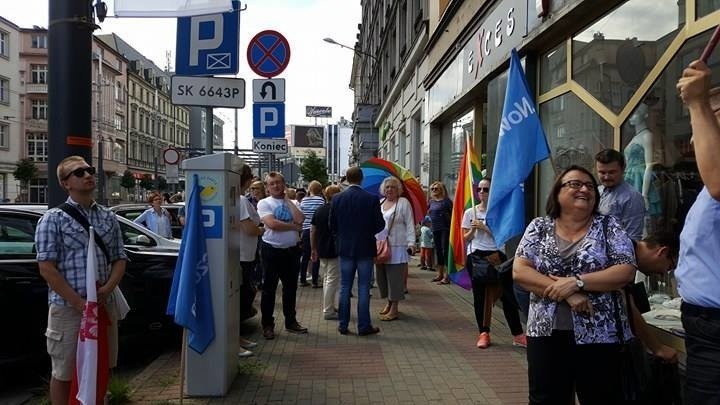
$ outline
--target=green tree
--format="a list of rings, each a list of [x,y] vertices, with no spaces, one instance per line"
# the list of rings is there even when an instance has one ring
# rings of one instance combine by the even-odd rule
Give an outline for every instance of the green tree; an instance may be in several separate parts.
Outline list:
[[[151,175],[149,174],[144,174],[139,184],[141,187],[147,190],[151,190],[154,189],[154,182]]]
[[[20,160],[16,163],[16,167],[13,173],[15,179],[20,182],[21,192],[20,200],[27,201],[28,192],[29,186],[30,181],[37,178],[38,172],[38,168],[32,160],[26,158]]]
[[[323,186],[327,185],[328,181],[327,167],[325,161],[317,156],[317,155],[314,151],[310,151],[304,160],[300,168],[301,173],[305,182],[309,182],[313,180],[319,181]]]
[[[135,179],[133,174],[131,170],[126,170],[121,178],[120,183],[121,187],[128,189],[129,191],[134,189],[135,185]]]
[[[162,176],[158,176],[158,184],[157,186],[158,190],[163,191],[167,190],[168,188],[168,184],[166,178]]]

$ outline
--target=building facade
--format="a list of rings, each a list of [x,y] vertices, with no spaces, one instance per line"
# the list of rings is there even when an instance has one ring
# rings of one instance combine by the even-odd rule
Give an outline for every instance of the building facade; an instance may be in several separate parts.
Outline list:
[[[355,90],[355,108],[353,116],[354,126],[352,138],[352,163],[359,163],[377,155],[392,160],[416,172],[420,172],[422,141],[420,135],[423,118],[424,91],[421,80],[425,75],[422,62],[428,38],[427,11],[427,0],[361,0],[362,20],[357,42],[350,87]]]
[[[116,34],[109,34],[97,37],[127,59],[127,126],[127,167],[136,179],[140,180],[149,176],[160,184],[160,178],[165,176],[165,164],[161,154],[166,147],[188,148],[189,144],[190,120],[190,111],[188,107],[171,105],[170,96],[170,74],[157,66]],[[137,186],[134,191],[130,189],[127,196],[121,195],[123,199],[142,199],[142,190]]]
[[[20,185],[14,178],[13,173],[16,167],[16,162],[22,157],[21,126],[21,115],[20,96],[21,90],[19,70],[20,64],[19,54],[20,34],[20,28],[4,18],[0,17],[0,201],[15,201],[20,191]]]
[[[19,47],[20,63],[19,69],[20,87],[20,126],[21,138],[26,145],[21,156],[35,163],[38,169],[38,176],[30,182],[26,195],[20,195],[20,200],[30,202],[47,202],[47,188],[48,170],[47,166],[48,152],[48,81],[47,29],[37,26],[30,28],[24,28],[20,29]]]
[[[328,170],[328,179],[330,183],[339,182],[341,177],[344,176],[346,171],[349,167],[352,154],[352,143],[353,123],[341,117],[337,124],[331,124],[326,126],[325,148],[327,157],[326,162]]]
[[[435,180],[442,180],[451,191],[455,188],[459,163],[467,138],[473,143],[488,173],[492,175],[506,89],[510,51],[517,48],[526,73],[553,157],[539,164],[525,184],[527,221],[544,213],[543,208],[556,174],[573,163],[594,171],[594,155],[602,149],[613,148],[624,153],[627,161],[626,181],[642,193],[646,201],[645,234],[661,231],[679,234],[688,210],[702,186],[690,140],[691,131],[688,112],[677,95],[675,86],[685,67],[699,57],[720,20],[720,1],[614,0],[610,1],[570,0],[541,1],[527,0],[428,0],[427,11],[428,36],[419,70],[425,95],[421,115],[421,180],[426,185]],[[650,290],[676,295],[672,276],[647,284]],[[359,36],[362,42],[371,36],[363,1],[363,20]],[[376,120],[374,124],[379,133],[393,130],[395,125]],[[720,59],[717,52],[707,61],[712,70],[717,70]],[[381,80],[371,75],[368,88],[384,87]],[[365,99],[356,93],[356,112],[363,108]],[[399,155],[381,146],[381,154],[393,159]],[[383,93],[371,92],[379,98],[377,104],[384,105]],[[719,79],[713,77],[713,86],[717,86]],[[678,347],[683,344],[671,340]]]

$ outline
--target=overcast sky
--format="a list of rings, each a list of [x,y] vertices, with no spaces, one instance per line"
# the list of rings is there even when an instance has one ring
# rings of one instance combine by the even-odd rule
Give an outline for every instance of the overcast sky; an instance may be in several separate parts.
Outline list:
[[[318,124],[334,123],[342,116],[350,120],[353,107],[353,94],[349,87],[353,52],[322,41],[324,37],[331,37],[338,42],[353,47],[361,18],[360,0],[249,0],[240,7],[248,6],[241,14],[240,29],[240,71],[238,76],[246,80],[246,108],[239,110],[239,145],[241,149],[250,148],[252,135],[252,79],[258,78],[248,67],[246,56],[248,41],[257,33],[266,29],[276,30],[288,39],[291,49],[291,59],[288,67],[278,78],[286,78],[286,124],[313,124],[315,119],[305,117],[305,105],[332,106],[333,115],[331,119],[318,120]],[[176,19],[108,18],[101,26],[101,30],[95,34],[115,33],[162,68],[166,65],[166,51],[172,52],[171,62],[174,67]],[[0,0],[0,15],[21,27],[48,26],[48,0]],[[234,109],[216,109],[216,113],[225,121],[225,147],[233,147],[234,129]],[[113,15],[113,0],[107,0],[109,15]]]

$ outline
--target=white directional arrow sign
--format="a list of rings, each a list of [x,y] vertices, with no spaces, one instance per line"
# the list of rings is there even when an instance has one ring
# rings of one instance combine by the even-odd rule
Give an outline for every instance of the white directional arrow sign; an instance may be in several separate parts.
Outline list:
[[[260,103],[283,102],[285,101],[285,79],[254,79],[252,84],[253,90],[253,103]]]

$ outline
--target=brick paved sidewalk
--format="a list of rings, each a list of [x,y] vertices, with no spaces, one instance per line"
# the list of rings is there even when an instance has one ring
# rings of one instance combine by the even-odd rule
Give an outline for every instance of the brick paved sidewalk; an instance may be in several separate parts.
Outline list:
[[[511,338],[500,309],[495,307],[492,326],[492,346],[485,350],[476,349],[477,328],[475,324],[471,293],[453,285],[440,286],[430,282],[435,273],[419,270],[413,261],[411,265],[407,299],[400,304],[400,319],[390,322],[381,322],[377,313],[386,301],[380,299],[378,289],[372,289],[371,314],[375,325],[381,328],[380,334],[368,337],[342,336],[337,331],[337,321],[324,321],[321,311],[322,290],[299,286],[297,302],[298,320],[310,330],[308,335],[293,335],[278,327],[276,340],[267,341],[262,338],[258,315],[249,321],[250,339],[259,343],[254,356],[238,360],[239,374],[226,397],[184,399],[188,404],[273,404],[277,403],[298,404],[527,404],[527,368],[524,349],[511,346]],[[131,381],[132,399],[138,403],[165,404],[179,402],[179,353],[170,353],[160,357]],[[282,325],[280,298],[278,293],[277,322]],[[350,329],[356,329],[354,306]]]

